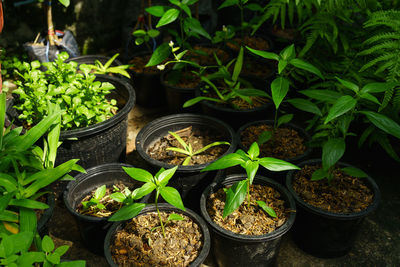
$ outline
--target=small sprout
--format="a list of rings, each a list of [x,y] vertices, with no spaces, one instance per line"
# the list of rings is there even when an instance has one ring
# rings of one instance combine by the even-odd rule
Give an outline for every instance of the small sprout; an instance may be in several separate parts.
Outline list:
[[[169,45],[172,49],[174,46],[174,42],[172,40],[169,42]]]
[[[161,70],[161,71],[165,69],[165,65],[157,65],[157,69]]]

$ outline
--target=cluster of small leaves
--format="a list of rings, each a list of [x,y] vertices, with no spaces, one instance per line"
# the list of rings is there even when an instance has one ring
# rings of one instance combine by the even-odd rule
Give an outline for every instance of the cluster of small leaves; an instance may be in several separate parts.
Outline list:
[[[63,111],[61,122],[62,130],[84,127],[104,121],[110,118],[116,113],[117,108],[115,99],[108,100],[106,97],[114,87],[111,83],[95,81],[96,76],[90,72],[91,68],[84,64],[80,65],[81,72],[78,72],[76,62],[64,63],[68,57],[68,53],[61,53],[58,57],[55,62],[42,63],[48,69],[45,71],[40,70],[40,64],[37,60],[30,63],[24,63],[26,71],[21,73],[17,72],[21,78],[17,83],[18,88],[13,92],[19,95],[15,108],[20,111],[20,119],[26,122],[28,126],[35,125],[44,117],[49,114],[49,104],[53,103],[59,106]]]
[[[223,216],[224,218],[237,209],[244,201],[247,195],[248,201],[248,206],[252,203],[249,192],[250,186],[252,184],[260,165],[265,168],[271,171],[282,171],[295,169],[299,169],[298,167],[288,162],[270,157],[259,158],[260,151],[258,145],[255,141],[250,147],[247,153],[240,149],[217,160],[206,167],[201,171],[208,171],[224,169],[239,165],[246,171],[247,177],[246,179],[235,183],[226,190],[226,197],[225,206],[223,212]],[[268,206],[264,201],[255,201],[255,203],[271,216],[276,217],[274,210]]]
[[[149,29],[148,31],[141,29],[137,29],[139,30],[135,30],[132,34],[135,38],[135,44],[138,45],[138,46],[143,44],[144,42],[148,47],[151,52],[153,50],[148,46],[148,42],[152,39],[157,37],[160,33],[158,30],[154,29]]]
[[[103,65],[99,60],[96,60],[94,65],[89,64],[88,66],[92,69],[94,74],[119,74],[128,78],[130,78],[130,76],[126,69],[129,68],[129,65],[122,65],[112,66],[113,61],[119,56],[119,52],[111,58]]]
[[[217,141],[207,145],[196,151],[193,151],[193,149],[190,143],[188,144],[177,134],[173,132],[169,131],[169,135],[170,133],[179,143],[183,148],[173,147],[168,147],[167,150],[174,151],[182,154],[186,156],[186,157],[182,164],[184,166],[189,165],[192,158],[194,156],[198,154],[202,153],[212,147],[222,145],[230,145],[230,143],[225,141]]]
[[[25,67],[22,61],[27,59],[27,57],[24,53],[22,56],[16,55],[8,55],[6,50],[1,48],[0,49],[0,53],[1,71],[0,73],[3,79],[4,80],[9,79],[13,79],[14,77],[14,72],[15,70],[20,71],[20,72],[24,70]]]

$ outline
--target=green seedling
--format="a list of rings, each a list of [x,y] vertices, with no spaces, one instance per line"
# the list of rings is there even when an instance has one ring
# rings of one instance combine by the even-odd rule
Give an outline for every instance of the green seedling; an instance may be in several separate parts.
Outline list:
[[[101,185],[103,186],[98,187],[95,192],[93,196],[90,200],[86,201],[82,201],[82,205],[85,210],[92,209],[102,210],[106,208],[105,207],[101,202],[101,201],[104,197],[106,194],[106,185]]]
[[[247,153],[240,149],[217,160],[206,167],[201,171],[208,171],[224,169],[239,165],[246,171],[247,177],[246,179],[235,183],[225,191],[226,193],[226,197],[225,206],[223,212],[223,218],[225,218],[239,207],[244,201],[247,195],[248,206],[256,204],[260,206],[266,213],[272,217],[276,217],[276,212],[263,201],[258,201],[252,202],[250,194],[249,195],[250,186],[253,182],[255,176],[260,165],[265,168],[271,171],[282,171],[296,169],[300,168],[288,162],[270,157],[266,157],[260,158],[258,157],[260,153],[258,144],[255,141],[250,147]]]
[[[128,78],[130,78],[130,76],[126,69],[129,68],[129,65],[125,65],[111,66],[111,65],[115,59],[119,56],[119,52],[111,58],[103,65],[99,60],[95,60],[95,64],[94,65],[88,64],[89,67],[93,70],[94,70],[94,74],[110,74],[110,73],[123,75],[124,76]]]
[[[139,199],[151,193],[155,190],[155,205],[160,222],[161,229],[165,238],[164,222],[162,220],[158,205],[159,196],[161,195],[166,202],[179,209],[185,210],[180,194],[175,188],[167,186],[168,183],[175,173],[178,167],[176,167],[166,170],[163,168],[154,176],[144,169],[123,167],[126,173],[135,180],[145,183],[139,188],[135,189],[132,193],[134,199]],[[114,221],[126,220],[137,216],[142,209],[147,205],[143,203],[132,203],[122,208],[112,216],[109,220]],[[170,217],[170,220],[178,217],[176,216]]]
[[[212,147],[220,145],[230,145],[230,143],[229,142],[221,141],[214,142],[196,151],[193,151],[191,144],[186,144],[186,143],[177,133],[169,131],[169,135],[170,133],[179,143],[183,148],[172,147],[168,147],[167,150],[173,151],[186,155],[186,157],[181,166],[185,166],[189,165],[191,160],[193,156],[201,153]]]

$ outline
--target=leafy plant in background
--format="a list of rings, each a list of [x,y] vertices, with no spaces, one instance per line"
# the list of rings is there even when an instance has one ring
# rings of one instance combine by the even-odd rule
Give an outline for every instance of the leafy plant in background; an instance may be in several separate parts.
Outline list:
[[[144,169],[123,167],[126,173],[134,179],[145,183],[139,188],[135,189],[132,193],[133,199],[139,199],[151,193],[156,190],[154,203],[158,214],[163,235],[165,237],[164,223],[162,220],[158,205],[158,201],[160,194],[164,200],[178,209],[185,210],[182,200],[179,193],[175,188],[167,186],[168,183],[175,173],[178,167],[176,167],[166,170],[161,168],[159,172],[154,176]],[[134,217],[147,205],[143,203],[132,203],[132,204],[125,206],[115,213],[108,221],[115,221],[126,220]],[[170,214],[167,221],[174,220],[182,220],[181,216],[177,214]]]
[[[183,161],[182,166],[184,166],[189,165],[192,158],[192,157],[205,151],[212,147],[222,145],[230,145],[230,143],[229,142],[221,141],[214,142],[205,146],[200,149],[196,151],[193,151],[193,149],[190,143],[188,145],[177,133],[169,131],[169,134],[173,136],[179,143],[183,148],[173,147],[168,147],[167,150],[172,151],[176,151],[174,152],[180,153],[186,156],[185,160]]]
[[[115,59],[119,56],[119,52],[111,58],[103,65],[99,60],[96,60],[94,65],[90,64],[86,64],[95,72],[92,73],[97,74],[119,74],[124,76],[128,78],[130,78],[130,76],[126,69],[129,68],[129,65],[125,65],[111,66],[111,65]]]
[[[154,49],[155,51],[155,47],[149,47],[151,46],[149,44],[150,40],[154,40],[160,33],[159,31],[155,29],[151,29],[147,30],[148,31],[141,29],[137,29],[139,30],[135,30],[132,34],[135,38],[135,44],[138,46],[145,44],[149,52],[153,52]],[[153,42],[154,46],[155,46],[155,42]]]
[[[251,105],[253,104],[252,97],[262,97],[269,98],[268,94],[264,91],[252,88],[251,84],[245,80],[239,77],[243,64],[243,47],[241,47],[237,58],[230,61],[227,65],[223,65],[221,61],[215,56],[219,66],[218,71],[215,72],[206,76],[202,76],[201,79],[205,84],[203,88],[203,93],[207,93],[209,90],[216,94],[216,97],[203,96],[199,96],[189,100],[184,103],[183,107],[189,107],[201,101],[210,101],[218,103],[230,105],[234,108],[239,108],[232,103],[232,100],[236,98],[240,98]],[[232,74],[229,70],[230,66],[235,63]],[[220,87],[218,82],[224,83]],[[214,80],[218,81],[215,83],[212,81]],[[244,89],[242,85],[246,86]]]
[[[36,124],[45,116],[49,114],[49,104],[53,103],[59,106],[63,111],[61,121],[62,130],[84,127],[104,121],[113,116],[116,112],[117,108],[115,99],[108,100],[106,97],[114,87],[111,83],[95,81],[96,76],[90,72],[91,68],[84,64],[80,65],[81,74],[77,71],[77,62],[64,63],[68,57],[68,53],[60,53],[57,59],[54,62],[42,63],[48,69],[44,72],[39,69],[41,65],[37,60],[30,63],[24,63],[26,71],[22,73],[17,72],[22,79],[16,82],[18,88],[13,92],[19,95],[16,102],[15,108],[20,111],[19,119],[25,122],[28,128]]]
[[[257,201],[253,202],[249,193],[250,186],[253,182],[255,176],[260,165],[265,168],[271,171],[282,171],[295,169],[299,169],[298,167],[288,162],[270,157],[266,157],[260,158],[258,157],[260,153],[258,144],[255,141],[250,147],[247,153],[240,149],[235,152],[222,157],[204,168],[202,171],[208,171],[224,169],[239,165],[246,170],[247,178],[234,184],[226,190],[226,197],[225,206],[223,212],[223,218],[225,218],[239,207],[244,201],[247,195],[247,202],[249,206],[256,204],[259,206],[272,217],[276,217],[275,211],[262,201]]]
[[[340,84],[340,90],[326,90],[310,89],[299,91],[303,94],[323,104],[322,110],[323,116],[318,115],[314,123],[309,125],[315,128],[316,133],[313,137],[313,141],[318,142],[322,147],[322,168],[314,172],[312,179],[317,180],[327,178],[330,182],[334,177],[333,172],[336,164],[345,153],[346,145],[345,140],[347,136],[356,135],[349,131],[350,126],[353,121],[365,119],[373,125],[386,133],[394,136],[400,139],[400,125],[383,114],[373,111],[375,106],[376,111],[381,104],[374,94],[383,92],[396,85],[395,83],[368,83],[361,88],[357,85],[349,81],[341,79],[337,77],[337,80]],[[364,177],[365,173],[360,170],[353,168],[344,168],[343,171],[348,174],[355,177]],[[369,131],[368,129],[360,136],[360,140],[365,140]]]

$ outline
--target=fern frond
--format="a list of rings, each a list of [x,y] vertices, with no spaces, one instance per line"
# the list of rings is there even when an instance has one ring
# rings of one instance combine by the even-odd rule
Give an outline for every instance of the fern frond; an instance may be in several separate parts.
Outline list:
[[[396,40],[400,40],[400,33],[398,32],[384,32],[386,33],[381,33],[373,36],[364,41],[363,44],[366,45],[387,40],[391,40],[395,39]]]
[[[298,56],[301,58],[302,57],[309,51],[314,44],[318,38],[318,33],[317,31],[313,31],[307,35],[306,42],[304,46],[300,52]]]
[[[396,113],[398,114],[400,111],[400,87],[396,87],[395,90],[395,96],[393,98],[393,106],[395,110]]]
[[[386,53],[370,61],[363,66],[362,67],[360,70],[360,72],[362,72],[367,69],[374,66],[380,62],[389,60],[393,58],[393,54],[391,53]]]
[[[398,41],[386,41],[379,44],[373,46],[360,52],[360,55],[369,55],[378,53],[379,54],[386,50],[394,50],[397,52],[399,51],[400,47],[400,42]]]
[[[386,90],[384,95],[384,99],[383,100],[380,109],[379,107],[379,111],[383,110],[390,102],[393,96],[394,92],[395,89],[393,88],[389,88],[391,89]]]

